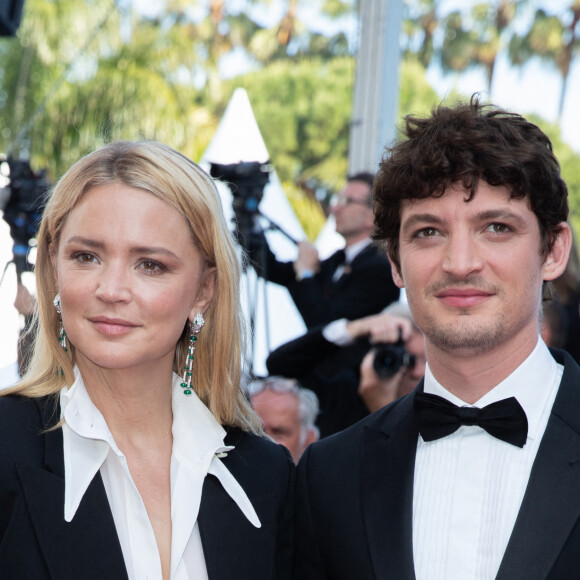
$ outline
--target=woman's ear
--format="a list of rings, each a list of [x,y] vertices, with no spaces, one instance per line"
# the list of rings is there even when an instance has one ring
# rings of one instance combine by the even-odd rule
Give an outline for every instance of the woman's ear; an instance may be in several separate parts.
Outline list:
[[[203,272],[197,294],[196,301],[190,313],[189,318],[190,322],[193,322],[194,314],[200,313],[204,314],[213,298],[217,279],[217,271],[216,267],[208,268]]]

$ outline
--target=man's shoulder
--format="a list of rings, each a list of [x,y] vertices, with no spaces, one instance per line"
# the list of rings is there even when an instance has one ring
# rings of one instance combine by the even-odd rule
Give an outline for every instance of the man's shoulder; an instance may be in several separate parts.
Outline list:
[[[556,398],[552,409],[552,413],[558,416],[578,433],[580,433],[580,367],[572,357],[566,351],[555,349],[549,349],[557,363],[561,364],[564,368],[562,377]]]
[[[324,438],[310,446],[315,455],[329,457],[336,455],[342,455],[348,452],[358,454],[364,444],[365,437],[375,434],[382,434],[387,437],[392,431],[396,429],[400,422],[408,418],[412,407],[412,394],[400,398],[359,421],[353,425],[339,432]]]

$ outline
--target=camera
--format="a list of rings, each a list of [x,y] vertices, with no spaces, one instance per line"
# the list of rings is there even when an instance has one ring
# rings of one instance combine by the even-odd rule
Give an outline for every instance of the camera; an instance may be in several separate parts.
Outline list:
[[[28,161],[18,160],[8,157],[6,163],[8,167],[9,185],[4,189],[4,193],[9,192],[5,197],[3,211],[3,218],[10,227],[10,232],[13,242],[13,261],[16,267],[18,275],[31,269],[28,259],[28,253],[30,242],[36,235],[45,201],[45,196],[50,186],[43,173],[34,173]]]
[[[236,225],[236,234],[242,244],[248,240],[254,228],[255,218],[259,211],[259,205],[262,199],[265,187],[269,180],[270,167],[269,163],[251,162],[241,162],[234,164],[223,164],[211,163],[210,172],[211,176],[227,183],[233,197],[232,208],[234,212]]]
[[[373,362],[373,367],[376,373],[382,378],[388,378],[393,376],[403,367],[412,367],[415,363],[415,356],[406,351],[403,340],[399,339],[396,343],[389,344],[383,343],[375,345],[375,356]]]

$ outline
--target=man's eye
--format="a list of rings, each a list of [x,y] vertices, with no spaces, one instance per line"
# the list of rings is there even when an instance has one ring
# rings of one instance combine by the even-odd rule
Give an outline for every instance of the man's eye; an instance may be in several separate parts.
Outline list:
[[[487,227],[488,231],[499,234],[504,233],[510,232],[511,228],[505,224],[499,223],[492,223]]]
[[[439,231],[435,228],[423,228],[416,233],[416,237],[424,238],[431,237],[438,235]]]

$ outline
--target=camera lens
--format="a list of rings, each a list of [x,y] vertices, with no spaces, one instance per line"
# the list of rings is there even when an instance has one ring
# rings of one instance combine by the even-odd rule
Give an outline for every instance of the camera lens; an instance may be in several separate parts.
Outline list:
[[[375,356],[373,362],[373,367],[376,373],[382,378],[388,378],[393,376],[403,367],[412,367],[415,363],[415,356],[408,353],[405,348],[403,343],[400,341],[393,344],[380,344],[375,347]]]

